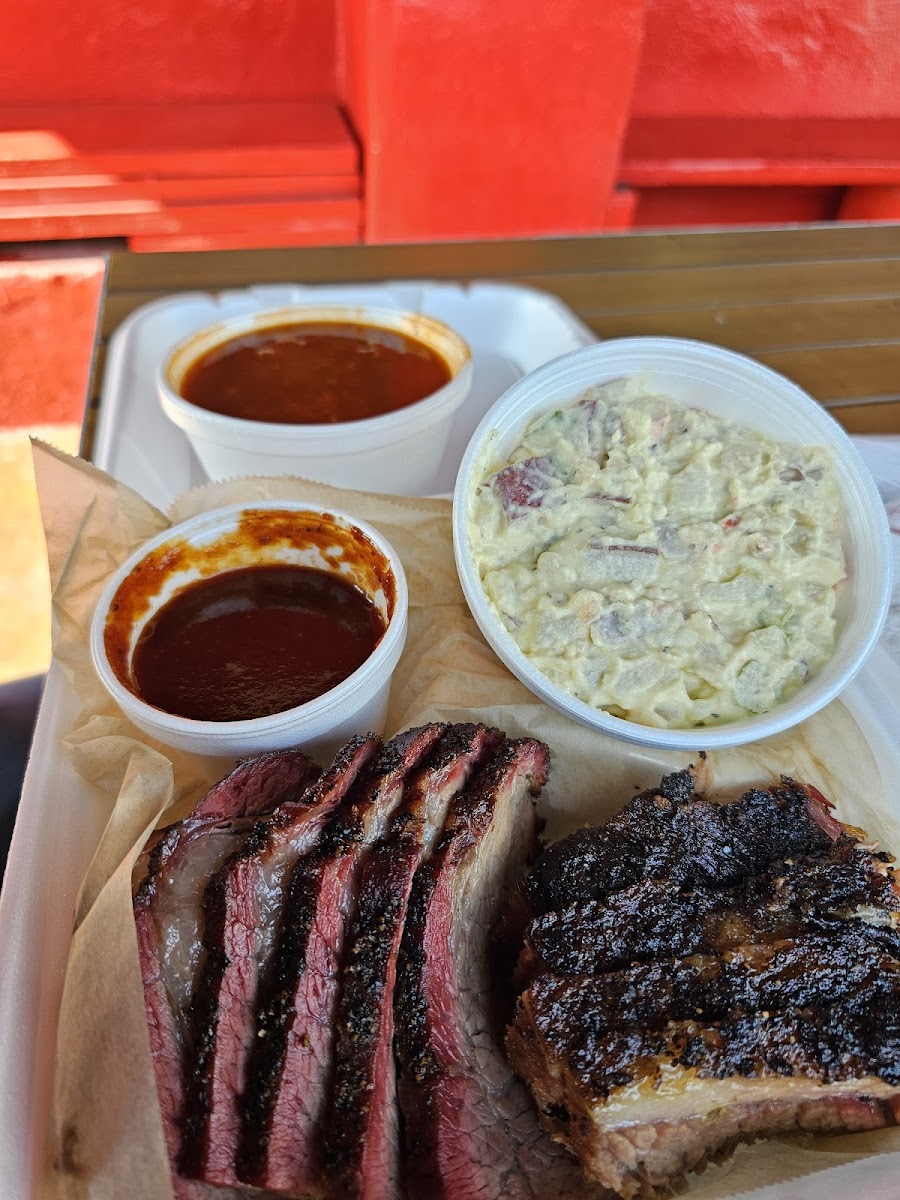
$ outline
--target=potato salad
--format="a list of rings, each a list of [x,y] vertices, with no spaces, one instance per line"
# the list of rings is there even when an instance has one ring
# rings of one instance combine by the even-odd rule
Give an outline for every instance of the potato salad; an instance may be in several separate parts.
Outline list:
[[[834,647],[836,587],[844,577],[840,495],[829,454],[822,448],[782,444],[707,411],[676,406],[668,397],[650,394],[635,380],[618,380],[589,389],[578,402],[535,419],[506,462],[484,462],[469,508],[470,538],[484,590],[507,630],[535,667],[576,698],[620,717],[651,726],[675,729],[716,725],[767,712],[787,698],[828,659]]]

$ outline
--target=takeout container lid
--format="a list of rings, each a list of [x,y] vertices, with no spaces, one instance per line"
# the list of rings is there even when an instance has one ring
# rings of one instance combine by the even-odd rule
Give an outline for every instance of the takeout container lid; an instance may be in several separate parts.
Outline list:
[[[315,755],[328,756],[350,736],[361,731],[383,732],[391,678],[404,646],[407,632],[408,595],[404,569],[394,549],[372,526],[345,512],[297,501],[281,500],[237,504],[211,511],[169,528],[140,547],[115,573],[102,592],[93,615],[90,634],[91,656],[101,681],[128,718],[144,732],[170,746],[208,756],[236,756],[300,746]],[[192,720],[163,711],[142,700],[121,681],[106,655],[105,632],[109,611],[123,582],[152,552],[172,544],[186,543],[193,548],[213,548],[219,540],[237,530],[242,515],[247,512],[295,513],[299,519],[308,516],[344,529],[360,531],[382,558],[393,579],[393,602],[384,594],[370,596],[387,620],[386,631],[368,659],[341,683],[311,702],[264,717],[228,722]],[[301,536],[292,547],[277,538],[265,547],[253,546],[254,560],[227,567],[292,562],[334,569],[328,561],[304,548]],[[204,571],[196,568],[168,578],[133,627],[129,659],[141,629],[170,597],[198,578],[215,576],[221,568]],[[356,582],[353,573],[342,576]]]
[[[468,445],[459,470],[453,501],[453,534],[456,562],[466,600],[482,633],[506,666],[541,699],[580,723],[638,745],[691,752],[738,745],[766,738],[800,723],[835,698],[859,671],[878,639],[888,611],[891,589],[890,532],[877,488],[846,433],[817,402],[790,380],[746,356],[701,342],[677,338],[638,337],[611,340],[566,354],[517,381],[485,416]],[[847,574],[837,606],[838,630],[833,656],[789,699],[768,713],[723,725],[691,729],[661,729],[618,718],[574,698],[536,669],[508,632],[487,599],[473,557],[468,533],[469,499],[481,469],[504,462],[527,425],[541,413],[576,401],[586,388],[625,376],[635,377],[650,390],[668,396],[678,405],[704,408],[780,442],[825,446],[832,455],[845,513],[843,540]]]
[[[361,304],[296,304],[244,314],[218,322],[191,335],[174,348],[157,369],[157,387],[163,411],[185,433],[210,479],[220,479],[243,475],[291,474],[330,484],[364,490],[418,494],[425,491],[439,466],[453,417],[468,395],[472,380],[472,352],[463,338],[443,322],[421,313]],[[447,365],[452,377],[437,391],[415,403],[389,413],[361,420],[326,424],[286,424],[246,420],[211,412],[190,403],[178,393],[188,369],[207,352],[245,333],[309,321],[371,325],[396,331],[428,345]]]

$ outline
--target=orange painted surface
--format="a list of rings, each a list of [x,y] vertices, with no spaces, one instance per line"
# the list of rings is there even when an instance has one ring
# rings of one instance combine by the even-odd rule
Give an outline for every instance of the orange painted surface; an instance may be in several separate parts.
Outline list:
[[[530,5],[517,0],[452,0],[415,4],[400,0],[341,0],[339,27],[342,31],[341,95],[365,146],[365,239],[375,242],[587,232],[603,229],[638,59],[645,0],[558,0],[553,4]]]
[[[780,185],[800,184],[846,186],[856,183],[900,182],[900,119],[869,120],[858,118],[731,118],[714,116],[686,118],[637,118],[630,123],[623,151],[620,180],[636,187],[731,184]]]
[[[634,96],[633,117],[867,118],[900,117],[900,6],[893,0],[709,0],[648,0],[645,38]]]
[[[834,219],[840,203],[841,189],[822,187],[666,187],[639,189],[634,221],[634,227],[665,228],[690,227],[713,227],[727,225],[782,224],[828,221]]]
[[[636,219],[638,225],[720,224],[834,219],[840,202],[828,189],[900,183],[900,7],[895,0],[745,0],[723,5],[717,0],[648,0],[646,33],[619,180],[641,190]],[[879,211],[871,199],[845,205],[849,212]]]
[[[181,205],[238,200],[263,201],[275,199],[358,198],[361,194],[361,182],[357,175],[328,175],[273,177],[246,176],[175,179],[151,179],[119,180],[114,176],[94,174],[79,176],[54,178],[40,177],[0,179],[0,214],[6,206],[77,204],[118,204],[131,203]]]
[[[900,186],[865,186],[849,188],[843,197],[838,215],[840,220],[849,221],[900,221]]]
[[[153,104],[32,106],[0,109],[0,177],[97,173],[131,177],[202,177],[219,175],[356,174],[360,166],[357,144],[335,102],[276,103],[260,105],[237,101],[219,104]]]
[[[246,101],[317,99],[335,95],[335,0],[95,0],[5,0],[0,6],[0,47],[4,47],[0,87],[0,105],[239,99]]]
[[[78,423],[82,420],[101,293],[104,267],[101,259],[28,262],[0,262],[0,427]]]
[[[66,204],[46,206],[39,210],[29,207],[5,209],[0,205],[0,240],[37,240],[91,238],[142,234],[175,235],[264,232],[276,228],[284,232],[293,231],[314,242],[318,233],[325,239],[329,233],[339,233],[349,241],[355,240],[360,225],[361,205],[357,199],[314,198],[253,203],[241,201],[172,206],[154,206],[143,201],[135,203]]]

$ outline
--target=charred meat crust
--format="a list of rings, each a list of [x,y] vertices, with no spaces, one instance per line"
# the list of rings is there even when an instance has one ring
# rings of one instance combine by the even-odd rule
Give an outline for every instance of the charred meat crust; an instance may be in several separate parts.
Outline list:
[[[900,1109],[900,1044],[900,889],[888,854],[873,852],[833,818],[830,805],[816,789],[783,777],[779,786],[749,791],[734,803],[718,805],[687,793],[684,778],[674,799],[668,783],[637,797],[603,828],[577,831],[539,859],[528,888],[534,914],[516,975],[525,989],[506,1039],[510,1060],[529,1082],[547,1127],[578,1154],[588,1175],[627,1198],[668,1196],[688,1171],[731,1152],[737,1142],[792,1129],[856,1129],[893,1122]]]
[[[175,1162],[181,1150],[182,1136],[181,1124],[183,1095],[182,1065],[185,1048],[177,1030],[184,1022],[184,1014],[174,1010],[174,1000],[166,987],[164,966],[165,952],[157,925],[156,907],[161,885],[181,849],[208,832],[218,831],[229,822],[262,816],[273,809],[281,800],[312,784],[321,771],[317,764],[300,751],[284,751],[241,763],[201,799],[188,818],[161,831],[146,858],[147,870],[133,901],[151,1047],[165,1137],[170,1157]],[[196,895],[198,918],[201,914],[202,895]]]
[[[800,858],[774,866],[728,890],[699,885],[680,889],[667,879],[649,879],[607,896],[604,900],[579,903],[537,916],[526,933],[535,969],[538,962],[558,974],[587,974],[618,969],[630,962],[723,951],[741,942],[791,937],[803,931],[841,929],[851,913],[863,907],[900,908],[900,891],[887,864],[845,835],[829,845],[820,858]],[[900,956],[900,930],[887,926],[871,926],[860,920],[856,922],[860,936]]]
[[[241,876],[241,866],[264,854],[273,840],[287,839],[296,823],[322,819],[376,754],[381,742],[370,735],[351,738],[316,782],[299,794],[294,793],[277,808],[269,820],[257,822],[241,845],[208,883],[204,899],[206,921],[203,938],[203,962],[190,1008],[191,1043],[183,1065],[184,1108],[179,1169],[187,1177],[208,1178],[212,1173],[208,1160],[212,1147],[222,1162],[215,1175],[225,1174],[222,1183],[235,1181],[233,1166],[238,1139],[237,1095],[221,1095],[221,1105],[234,1112],[228,1139],[235,1143],[223,1145],[218,1137],[211,1137],[210,1121],[219,1096],[215,1076],[217,1062],[230,1062],[230,1073],[238,1077],[248,1049],[243,1040],[252,1034],[242,1021],[223,1024],[225,1045],[219,1037],[220,1021],[233,997],[251,1014],[255,1006],[256,972],[256,945],[252,944],[254,898],[246,893],[249,885]],[[236,940],[242,943],[242,958],[235,962],[228,949]],[[240,938],[240,929],[247,929],[247,939]]]
[[[267,753],[238,763],[229,775],[214,785],[201,799],[187,818],[163,829],[151,837],[149,848],[138,861],[147,871],[138,880],[133,903],[146,902],[145,890],[155,890],[160,867],[183,835],[199,827],[234,819],[267,816],[279,804],[298,795],[314,783],[321,773],[320,766],[300,750],[285,750]]]
[[[581,829],[551,846],[542,857],[529,881],[529,898],[538,913],[580,901],[598,900],[647,878],[665,878],[678,887],[706,884],[724,888],[760,871],[766,864],[798,855],[810,855],[824,850],[840,833],[840,826],[829,817],[826,803],[807,788],[783,777],[781,786],[749,791],[733,804],[720,804],[693,793],[694,779],[688,771],[664,778],[659,788],[638,795],[604,826]]]
[[[325,1124],[324,1159],[334,1195],[390,1195],[396,1189],[399,1151],[393,1058],[393,997],[397,957],[413,876],[444,822],[447,806],[479,764],[494,751],[503,736],[498,731],[475,725],[452,725],[412,780],[400,808],[393,815],[388,836],[368,856],[360,879],[359,903],[346,949],[337,1031],[334,1080],[330,1112]]]
[[[519,740],[505,742],[453,805],[431,859],[419,869],[409,903],[398,970],[398,1010],[403,1013],[399,1043],[404,1072],[418,1082],[438,1077],[442,1069],[434,1058],[430,1035],[427,999],[420,982],[427,963],[425,932],[434,891],[440,872],[452,866],[451,857],[458,862],[483,838],[492,817],[497,787],[524,748],[540,744]],[[545,784],[549,767],[549,752],[541,745],[535,769],[529,780],[531,795],[537,795]],[[537,838],[537,820],[535,816],[533,843]]]
[[[782,943],[743,946],[723,956],[697,955],[687,959],[649,963],[591,978],[542,976],[530,989],[527,1002],[531,1021],[554,1057],[572,1064],[581,1077],[582,1065],[597,1059],[590,1073],[594,1095],[606,1095],[625,1081],[617,1076],[601,1086],[604,1059],[600,1050],[619,1032],[630,1041],[646,1036],[651,1047],[660,1044],[656,1032],[668,1028],[671,1022],[688,1021],[699,1027],[724,1020],[738,1012],[745,1021],[748,1014],[766,1012],[778,1018],[803,1010],[803,1029],[818,1021],[824,1029],[839,1028],[849,1057],[844,1064],[831,1061],[828,1082],[861,1074],[895,1075],[900,1068],[900,962],[866,943],[856,930],[848,929],[831,936],[811,935]],[[747,1041],[722,1048],[722,1071],[732,1072],[734,1059],[744,1064],[737,1073],[753,1073],[753,1046]],[[865,1060],[874,1046],[878,1057]]]
[[[275,1186],[291,1175],[293,1183],[304,1168],[308,1178],[316,1169],[319,1111],[327,1099],[332,1064],[334,1011],[345,930],[355,908],[357,879],[365,839],[371,836],[378,817],[386,819],[402,794],[403,778],[421,762],[447,727],[435,724],[407,731],[383,746],[366,777],[333,815],[314,850],[299,859],[289,880],[276,948],[260,994],[256,1036],[248,1066],[246,1090],[242,1099],[243,1133],[237,1169],[238,1178],[262,1186]],[[291,1145],[290,1161],[269,1162],[270,1138],[290,1050],[302,1054],[303,1108],[285,1103],[293,1128],[282,1140]],[[321,958],[309,959],[313,928],[328,945],[332,970],[324,977]],[[305,975],[309,986],[301,988]],[[298,1012],[298,993],[303,992]]]
[[[437,850],[416,874],[399,957],[395,1005],[400,1096],[405,1120],[409,1195],[468,1200],[489,1196],[593,1198],[602,1190],[583,1179],[576,1160],[546,1135],[531,1104],[504,1060],[500,1035],[503,1025],[494,1021],[489,961],[490,928],[536,843],[537,823],[527,792],[535,793],[546,779],[548,752],[539,742],[507,743],[454,802]]]

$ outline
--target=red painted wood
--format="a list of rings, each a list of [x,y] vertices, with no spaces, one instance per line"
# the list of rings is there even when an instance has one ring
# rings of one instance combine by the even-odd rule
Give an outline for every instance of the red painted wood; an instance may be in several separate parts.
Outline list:
[[[69,203],[93,205],[101,212],[103,206],[141,202],[149,207],[160,204],[168,206],[237,200],[267,202],[275,199],[304,200],[313,198],[358,199],[361,194],[361,183],[356,176],[334,175],[288,177],[208,178],[113,181],[115,177],[94,175],[81,177],[0,179],[0,215],[6,207],[29,205],[37,212],[41,207]]]
[[[206,177],[218,175],[358,174],[359,148],[336,104],[323,101],[291,104],[146,104],[8,108],[0,110],[0,177],[97,173],[131,177]]]
[[[3,49],[0,76],[0,105],[44,103],[51,104],[234,99],[245,101],[318,99],[335,95],[335,0],[82,0],[6,0],[0,6],[0,45]]]
[[[105,264],[99,259],[61,261],[0,263],[0,427],[21,427],[48,424],[80,423],[82,419]]]
[[[839,219],[845,221],[900,221],[900,186],[864,186],[850,188],[844,193],[839,212]]]
[[[750,117],[799,118],[840,117],[876,119],[900,116],[900,5],[891,0],[648,0],[645,38],[634,95],[633,117]]]
[[[527,4],[519,0],[448,0],[411,3],[406,0],[341,0],[338,23],[342,29],[341,95],[365,146],[366,239],[379,242],[586,232],[603,228],[638,58],[644,0],[557,0],[552,4]]]
[[[837,186],[857,183],[900,182],[900,119],[869,120],[844,118],[792,119],[756,118],[657,118],[633,119],[626,135],[619,175],[622,181],[636,187],[733,184],[804,184]]]
[[[265,234],[275,229],[312,239],[352,241],[357,240],[361,221],[361,204],[356,199],[313,199],[259,203],[243,202],[170,206],[155,205],[151,202],[66,203],[35,210],[29,206],[0,208],[0,241],[49,240],[155,234],[160,235]]]
[[[634,223],[638,200],[638,193],[633,189],[620,184],[613,191],[610,197],[603,226],[608,230],[626,230],[631,228]]]
[[[361,228],[358,222],[348,222],[343,225],[335,224],[326,228],[304,229],[291,226],[268,225],[243,231],[214,234],[154,235],[136,235],[128,239],[128,249],[138,252],[180,252],[277,248],[301,246],[343,245],[361,241]]]
[[[696,227],[713,227],[730,225],[785,224],[834,220],[842,194],[839,188],[811,187],[668,187],[639,189],[633,227],[663,228]]]

